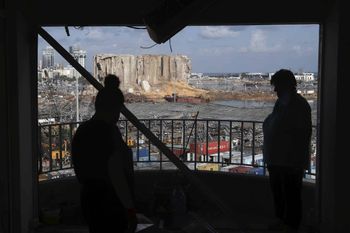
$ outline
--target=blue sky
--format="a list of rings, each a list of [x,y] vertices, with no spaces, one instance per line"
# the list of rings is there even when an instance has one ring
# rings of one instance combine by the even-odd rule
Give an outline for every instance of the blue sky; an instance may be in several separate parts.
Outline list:
[[[85,27],[81,29],[69,27],[71,36],[67,36],[64,27],[47,27],[43,28],[49,33],[64,47],[68,50],[68,46],[77,46],[87,51],[87,60],[86,68],[92,72],[93,55],[105,53],[114,54],[131,54],[135,55],[146,54],[177,54],[186,55],[191,59],[193,72],[274,72],[281,68],[287,68],[293,71],[317,72],[318,61],[319,29],[318,25],[268,25],[264,26],[195,26],[187,27],[171,38],[171,48],[168,42],[156,45],[148,49],[140,48],[155,45],[148,35],[146,30],[126,27]],[[40,61],[42,51],[48,44],[39,36],[38,47],[38,58]],[[55,63],[68,64],[56,53]]]

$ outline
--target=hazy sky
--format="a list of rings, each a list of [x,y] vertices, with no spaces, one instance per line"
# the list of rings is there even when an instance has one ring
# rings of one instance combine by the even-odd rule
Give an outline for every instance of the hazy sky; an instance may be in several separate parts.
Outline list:
[[[175,54],[187,55],[192,61],[192,72],[273,72],[281,68],[288,68],[294,71],[317,72],[319,37],[319,25],[280,25],[268,26],[217,26],[187,27],[171,38],[171,47],[168,42],[146,49],[141,47],[149,47],[155,44],[150,38],[146,30],[126,27],[85,27],[81,29],[70,27],[70,37],[66,33],[64,27],[44,27],[67,51],[69,46],[77,46],[87,51],[87,60],[86,68],[92,72],[93,55],[105,53],[114,54],[131,54],[135,55],[146,54]],[[42,51],[48,44],[39,35],[38,58],[41,61]],[[68,64],[56,52],[55,63]]]

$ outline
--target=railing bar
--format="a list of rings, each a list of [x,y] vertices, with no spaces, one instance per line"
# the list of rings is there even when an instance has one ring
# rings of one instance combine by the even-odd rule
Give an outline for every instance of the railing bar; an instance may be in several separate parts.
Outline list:
[[[229,145],[230,150],[229,159],[229,163],[231,163],[232,159],[232,121],[230,121],[229,126],[229,142],[230,140]]]
[[[43,127],[39,126],[39,131],[38,129],[39,133],[38,137],[39,151],[39,169],[38,169],[39,171],[38,172],[39,174],[43,172],[43,168],[42,166],[43,160],[42,156],[43,158],[43,154],[42,139],[42,128]]]
[[[208,149],[209,139],[209,121],[207,121],[206,124],[206,160],[208,163],[209,159]]]
[[[140,133],[138,129],[137,128],[137,132],[135,133],[137,133],[136,138],[136,143],[137,157],[137,162],[141,161],[140,160],[139,157],[139,146],[140,148],[139,143],[139,138],[140,134],[139,136]]]
[[[312,129],[311,133],[312,131],[311,137],[309,148],[309,153],[310,151],[309,155],[309,159],[308,159],[309,161],[307,170],[309,175],[310,173],[311,175],[311,161],[312,163],[311,159],[311,155],[312,149],[311,144],[313,136],[312,135],[314,135],[313,128]]]
[[[195,153],[194,170],[198,170],[196,169],[197,165],[197,122],[198,121],[194,120],[194,128],[195,132],[193,133],[195,133],[194,137],[194,141],[195,151],[194,151]],[[190,133],[190,135],[189,138],[191,135]]]
[[[69,140],[70,148],[70,161],[69,168],[72,168],[73,167],[71,151],[71,144],[73,136],[73,133],[72,124],[69,124],[69,136],[70,142]]]
[[[255,166],[255,132],[256,134],[255,129],[255,123],[253,123],[253,127],[252,131],[253,129],[252,134],[253,134],[252,137],[252,165]]]
[[[59,125],[59,158],[60,156],[59,162],[59,166],[61,170],[62,168],[62,125]]]
[[[52,124],[41,124],[42,127],[49,126],[56,126],[63,123],[56,123]],[[246,123],[264,123],[261,121],[243,121]],[[213,119],[209,118],[201,118],[200,121],[210,121]],[[234,120],[226,119],[233,122],[238,123],[242,122],[242,120]],[[73,121],[68,123],[77,124],[81,123],[82,122]],[[140,118],[137,120],[142,121],[148,120],[150,119]],[[178,120],[180,119],[171,118],[167,118],[167,120]],[[182,118],[182,119],[187,121],[188,120],[192,120],[189,118]],[[122,121],[127,121],[127,119],[126,119]],[[316,127],[314,124],[312,127]],[[96,86],[93,86],[97,89],[99,89],[95,87]],[[226,120],[224,119],[219,119],[222,120]]]
[[[183,153],[184,153],[186,149],[185,146],[186,137],[185,132],[186,127],[185,124],[185,120],[183,120],[182,123],[182,141]]]
[[[171,120],[171,148],[173,152],[174,149],[174,120]]]
[[[69,167],[66,167],[59,170],[47,171],[45,171],[40,174],[45,174],[55,171],[66,170],[73,169]]]
[[[51,132],[52,130],[50,125],[49,127],[49,159],[50,163],[49,167],[49,171],[52,171],[52,137],[51,139],[52,134],[51,136],[52,132]]]
[[[222,121],[218,120],[218,138],[217,149],[217,153],[218,163],[220,163],[220,144],[221,136],[220,138],[221,134],[220,136],[221,132],[220,133],[221,129],[221,122]]]
[[[128,136],[129,138],[128,133],[128,129],[129,131],[128,125],[128,121],[126,120],[123,121],[125,122],[124,125],[125,123],[124,129],[125,133],[124,131],[125,135],[125,141],[128,141]]]
[[[244,129],[244,123],[245,122],[241,121],[241,141],[240,139],[241,143],[241,164],[243,164],[243,157],[244,143],[244,139],[243,135],[244,131],[243,133]]]
[[[159,133],[159,140],[162,141],[162,133],[163,135],[162,126],[162,120],[160,120],[159,123],[160,124],[159,127],[160,132]],[[162,170],[162,161],[163,163],[162,159],[163,161],[162,157],[162,153],[160,149],[159,151],[160,159],[160,170]]]
[[[148,155],[149,159],[147,160],[151,161],[151,143],[149,139],[148,142]],[[151,132],[151,120],[149,120],[148,123],[148,127]]]

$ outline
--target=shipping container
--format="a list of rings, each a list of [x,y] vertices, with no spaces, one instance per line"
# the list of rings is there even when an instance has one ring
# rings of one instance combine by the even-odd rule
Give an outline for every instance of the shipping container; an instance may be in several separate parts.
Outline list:
[[[142,148],[136,149],[138,148],[132,148],[133,154],[133,160],[136,161],[141,159],[141,157],[144,161],[144,158],[148,158],[149,156],[149,152],[148,148]],[[137,159],[138,158],[140,159]]]
[[[52,160],[53,159],[60,159],[60,151],[58,150],[53,150],[51,153]],[[62,151],[62,158],[65,158],[66,156],[70,156],[70,152],[62,150],[61,153]]]
[[[220,170],[219,164],[211,163],[207,163],[203,164],[198,164],[197,166],[197,170],[212,171],[219,171],[219,168]]]
[[[263,167],[259,167],[257,168],[253,168],[248,171],[248,174],[260,175],[264,175],[264,169]]]
[[[219,152],[226,152],[230,150],[230,146],[229,141],[222,140],[220,141],[211,141],[207,143],[199,142],[195,145],[195,143],[191,143],[190,146],[190,152],[204,155],[207,154],[215,154]]]

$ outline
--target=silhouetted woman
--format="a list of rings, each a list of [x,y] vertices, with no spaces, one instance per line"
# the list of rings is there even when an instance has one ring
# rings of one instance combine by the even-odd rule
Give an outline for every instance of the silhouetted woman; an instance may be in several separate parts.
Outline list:
[[[120,115],[120,111],[124,101],[123,95],[119,88],[120,83],[118,77],[111,75],[105,76],[105,87],[97,93],[95,104],[95,113],[92,118],[81,124],[78,128],[72,140],[72,158],[75,172],[81,187],[81,204],[84,217],[88,224],[90,233],[119,232],[124,232],[128,229],[133,232],[136,226],[136,213],[134,204],[133,173],[133,168],[132,153],[124,141],[116,124]]]

